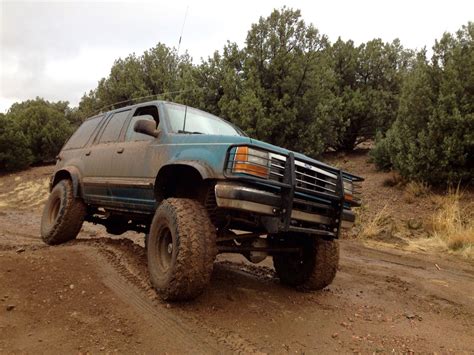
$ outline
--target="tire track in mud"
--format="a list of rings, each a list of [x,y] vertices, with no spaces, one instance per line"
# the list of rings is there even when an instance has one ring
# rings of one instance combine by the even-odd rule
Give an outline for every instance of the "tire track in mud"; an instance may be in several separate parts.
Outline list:
[[[149,320],[152,324],[158,323],[167,324],[162,331],[182,326],[183,321],[188,324],[184,333],[180,331],[176,338],[183,338],[183,345],[188,338],[199,338],[202,343],[208,344],[207,348],[201,350],[206,353],[212,352],[221,353],[233,352],[248,353],[262,353],[256,345],[233,330],[205,323],[197,316],[174,305],[172,310],[168,310],[166,304],[162,303],[149,281],[145,251],[143,247],[126,238],[88,237],[80,234],[78,239],[54,248],[73,248],[89,256],[99,267],[97,268],[109,285],[126,303],[130,303],[142,313],[150,313]],[[11,252],[21,248],[30,251],[51,247],[43,244],[39,235],[31,232],[27,229],[23,232],[10,229],[1,235],[8,236],[0,245],[0,251]],[[270,272],[266,269],[263,276],[261,268],[255,267],[246,268],[240,263],[225,262],[216,262],[234,273],[245,273],[257,278],[268,278]],[[200,349],[195,343],[190,349]],[[163,314],[167,314],[167,321],[163,321]],[[212,339],[211,345],[210,343],[203,338]],[[200,336],[196,335],[196,329],[200,331]],[[158,325],[156,329],[162,329]]]
[[[27,233],[13,232],[9,230],[5,230],[0,233],[0,239],[2,243],[0,243],[0,251],[20,251],[31,250],[31,251],[48,248],[48,246],[43,243],[39,237],[39,236]],[[15,239],[8,238],[9,235],[15,235]]]
[[[97,239],[95,240],[82,240],[75,243],[97,264],[101,266],[99,271],[104,280],[105,284],[121,297],[123,301],[132,305],[152,323],[161,332],[172,332],[171,337],[188,349],[193,349],[193,353],[214,353],[231,352],[259,354],[263,354],[257,346],[234,331],[218,327],[211,326],[187,312],[178,308],[170,309],[174,307],[161,302],[149,281],[146,269],[146,260],[144,249],[128,240],[119,242],[111,239]],[[255,272],[256,277],[262,276]],[[248,273],[255,274],[250,269]],[[135,255],[126,255],[133,252]]]
[[[128,269],[112,250],[107,247],[101,247],[97,250],[93,250],[90,246],[85,246],[79,250],[95,263],[94,264],[99,265],[98,272],[104,283],[124,302],[132,306],[150,326],[160,334],[166,334],[170,341],[178,345],[176,350],[191,349],[197,353],[218,353],[217,348],[194,330],[183,322],[170,311],[167,310],[155,303],[143,281],[136,275],[130,272]]]

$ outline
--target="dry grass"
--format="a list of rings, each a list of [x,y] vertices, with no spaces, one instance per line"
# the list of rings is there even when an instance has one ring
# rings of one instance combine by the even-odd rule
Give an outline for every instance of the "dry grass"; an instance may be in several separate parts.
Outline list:
[[[420,198],[429,196],[431,192],[428,184],[421,182],[417,182],[413,181],[408,183],[405,187],[403,197],[405,201],[406,202],[410,204],[415,202],[416,200]]]
[[[372,217],[365,221],[362,219],[365,219],[361,216],[362,221],[360,221],[361,227],[360,231],[359,236],[363,238],[371,238],[376,236],[382,233],[390,222],[390,215],[387,210],[387,205],[386,205]]]
[[[462,193],[458,189],[454,190],[451,189],[445,196],[437,196],[436,201],[439,207],[433,216],[432,223],[432,242],[446,250],[458,253],[468,257],[474,258],[474,214],[472,210],[474,206],[472,202],[467,204],[463,209],[461,206]]]

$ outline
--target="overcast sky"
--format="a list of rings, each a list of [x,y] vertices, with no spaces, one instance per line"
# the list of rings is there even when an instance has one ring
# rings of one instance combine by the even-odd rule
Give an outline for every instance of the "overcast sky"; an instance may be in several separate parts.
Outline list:
[[[470,20],[474,21],[474,0],[429,1],[405,0],[390,1],[376,0],[316,0],[310,1],[282,0],[266,1],[258,0],[216,1],[204,0],[196,1],[182,0],[145,2],[77,1],[73,2],[59,1],[0,1],[0,112],[5,112],[13,102],[34,98],[38,96],[51,100],[68,100],[73,106],[77,105],[83,93],[96,87],[98,80],[107,75],[114,60],[134,52],[139,54],[161,42],[169,46],[177,46],[187,6],[188,10],[180,52],[188,51],[196,63],[223,47],[227,40],[243,45],[251,24],[256,22],[260,16],[268,16],[273,9],[284,6],[301,9],[304,20],[313,24],[333,42],[338,36],[360,43],[375,38],[391,41],[398,37],[406,48],[431,47],[444,31],[454,32]]]

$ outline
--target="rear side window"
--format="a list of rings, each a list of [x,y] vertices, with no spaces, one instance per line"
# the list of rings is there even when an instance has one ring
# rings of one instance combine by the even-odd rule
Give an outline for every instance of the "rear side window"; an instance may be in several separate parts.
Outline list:
[[[113,114],[109,120],[103,132],[99,142],[100,143],[114,142],[118,140],[120,133],[125,121],[130,113],[130,109]]]
[[[87,120],[78,128],[68,141],[63,149],[78,149],[84,147],[93,133],[104,116],[102,115]]]

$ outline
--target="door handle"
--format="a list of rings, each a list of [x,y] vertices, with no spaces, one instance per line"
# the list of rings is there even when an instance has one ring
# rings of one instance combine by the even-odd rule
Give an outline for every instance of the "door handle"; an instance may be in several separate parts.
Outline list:
[[[120,154],[123,153],[124,149],[123,147],[122,147],[118,149],[117,152],[118,153]]]
[[[86,156],[90,156],[91,155],[91,151],[87,151],[85,154]]]

